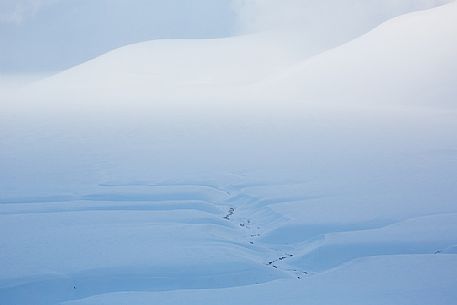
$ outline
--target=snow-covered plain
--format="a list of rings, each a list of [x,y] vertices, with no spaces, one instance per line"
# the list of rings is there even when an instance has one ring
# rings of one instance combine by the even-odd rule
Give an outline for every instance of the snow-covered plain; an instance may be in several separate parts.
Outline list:
[[[2,86],[0,122],[0,305],[28,305],[263,304],[452,305],[457,298],[457,2],[408,0],[397,6],[391,1],[346,0],[348,8],[358,6],[357,14],[342,10],[341,27],[332,31],[316,25],[310,41],[285,28],[226,39],[153,41],[124,47],[64,72],[26,86]],[[322,9],[316,0],[309,8]]]

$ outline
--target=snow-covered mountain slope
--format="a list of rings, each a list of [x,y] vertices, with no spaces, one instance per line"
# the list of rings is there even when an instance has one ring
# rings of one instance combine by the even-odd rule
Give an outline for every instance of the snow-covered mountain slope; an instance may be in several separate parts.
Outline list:
[[[296,40],[305,45],[315,44],[324,49],[329,49],[356,38],[372,29],[381,23],[394,17],[418,10],[428,9],[451,2],[452,0],[326,0],[283,0],[279,6],[277,1],[261,0],[237,0],[242,8],[242,23],[246,29],[254,31],[265,30],[282,31],[296,36]]]
[[[396,105],[400,104],[422,106],[434,106],[455,107],[457,75],[457,2],[426,11],[417,12],[388,21],[369,33],[344,45],[303,62],[268,83],[266,87],[278,89],[278,94],[273,98],[284,97],[305,100],[336,101],[345,105],[349,103],[363,103],[373,105],[392,104]]]
[[[233,91],[266,78],[273,77],[282,71],[295,67],[311,57],[338,46],[366,33],[383,22],[401,14],[444,4],[450,0],[410,0],[401,2],[380,0],[372,1],[351,0],[339,1],[330,0],[326,1],[309,1],[307,5],[299,4],[295,14],[300,14],[301,22],[292,22],[293,30],[288,26],[272,29],[259,33],[222,39],[159,40],[131,45],[115,50],[50,78],[38,84],[31,94],[35,97],[58,99],[63,94],[75,95],[79,99],[107,98],[112,99],[139,98],[168,99],[208,98],[233,95]],[[396,33],[393,37],[374,37],[373,40],[389,43],[398,38]],[[428,27],[429,34],[439,30],[439,24]],[[453,35],[452,28],[440,36]],[[409,46],[401,45],[396,47],[409,50]],[[417,35],[425,25],[415,30]],[[265,6],[269,4],[260,4],[260,10]],[[400,33],[409,29],[400,29]],[[223,95],[220,90],[225,90]]]
[[[310,57],[291,45],[277,45],[266,34],[221,40],[152,42],[123,48],[37,84],[8,99],[0,116],[0,305],[111,304],[377,304],[452,305],[456,299],[457,253],[457,114],[455,108],[456,35],[457,3],[398,17],[361,37],[332,50]]]

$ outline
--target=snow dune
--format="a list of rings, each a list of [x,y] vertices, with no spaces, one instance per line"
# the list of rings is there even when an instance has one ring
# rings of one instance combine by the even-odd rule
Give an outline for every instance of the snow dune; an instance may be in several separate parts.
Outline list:
[[[259,285],[216,290],[187,290],[155,293],[147,292],[122,292],[97,296],[65,304],[111,305],[124,304],[140,305],[153,303],[165,305],[172,304],[259,304],[320,304],[337,305],[342,303],[347,304],[372,304],[376,305],[385,304],[451,304],[456,296],[453,288],[454,283],[456,261],[454,255],[436,256],[432,257],[419,255],[417,256],[393,256],[371,257],[355,261],[331,272],[319,274],[301,281],[295,281],[281,280]]]
[[[397,300],[419,299],[416,291],[427,287],[428,297],[415,304],[426,304],[431,297],[441,293],[437,304],[446,304],[453,294],[452,285],[457,267],[452,250],[457,244],[455,213],[415,218],[388,225],[372,223],[361,227],[340,226],[336,225],[325,233],[316,232],[312,239],[302,243],[266,240],[262,237],[274,226],[287,226],[287,218],[270,210],[273,206],[289,200],[259,197],[245,192],[256,186],[240,186],[239,178],[229,177],[232,183],[223,187],[223,192],[203,186],[131,186],[137,193],[128,195],[118,191],[119,186],[110,186],[112,198],[107,198],[105,191],[63,201],[10,203],[2,202],[1,231],[15,233],[2,236],[1,262],[5,262],[0,280],[3,300],[9,304],[57,304],[67,300],[82,299],[72,304],[115,304],[119,303],[140,304],[151,302],[162,304],[188,302],[197,304],[203,300],[217,300],[214,304],[229,304],[234,300],[240,301],[257,296],[268,304],[275,304],[279,296],[288,304],[295,304],[305,297],[333,304],[331,299],[327,301],[324,291],[345,284],[335,292],[353,291],[354,297],[360,294],[377,298],[375,304]],[[192,190],[206,199],[179,199],[163,196],[168,187],[172,192]],[[378,287],[372,282],[356,292],[359,283],[370,279],[375,274],[380,274]],[[401,291],[394,299],[386,298],[378,289],[386,293],[395,287]],[[313,230],[290,230],[288,235],[312,234]],[[419,272],[427,272],[421,281],[408,282]],[[398,287],[390,282],[390,278],[400,276],[404,279]],[[295,201],[306,211],[306,199],[296,197]],[[355,277],[350,281],[340,281],[347,276]],[[270,297],[273,291],[279,291],[278,297]],[[165,293],[151,291],[174,291]]]
[[[455,289],[457,274],[457,113],[455,108],[457,75],[457,2],[391,19],[366,34],[376,24],[354,21],[359,38],[345,36],[344,45],[317,43],[311,47],[294,43],[291,37],[269,32],[219,40],[148,42],[122,48],[9,95],[0,117],[0,303],[5,305],[162,304],[453,304],[457,297]],[[407,11],[434,6],[443,2],[412,1],[377,20],[381,22]]]

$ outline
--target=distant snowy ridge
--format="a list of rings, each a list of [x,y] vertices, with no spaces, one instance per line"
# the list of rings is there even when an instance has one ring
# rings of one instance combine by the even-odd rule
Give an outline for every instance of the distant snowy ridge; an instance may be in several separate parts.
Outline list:
[[[347,6],[339,2],[328,4],[341,7],[334,20],[321,21],[304,25],[302,31],[286,29],[268,31],[260,33],[224,39],[196,40],[160,40],[136,44],[115,50],[37,84],[38,96],[43,95],[50,97],[76,91],[80,97],[91,98],[121,98],[187,99],[192,96],[212,98],[220,96],[230,99],[234,92],[243,91],[244,86],[278,75],[303,64],[300,63],[366,33],[380,23],[403,13],[442,4],[449,1],[409,1],[399,4],[379,2],[377,6],[352,0]],[[429,37],[440,39],[439,44],[431,45],[431,52],[439,48],[448,50],[445,56],[450,56],[454,46],[453,8],[448,6],[446,19],[439,23],[429,18],[423,20],[427,26],[418,24],[423,31],[408,27],[409,21],[391,21],[391,26],[385,25],[387,33],[382,34],[377,31],[368,35],[372,37],[350,45],[358,45],[357,56],[353,54],[350,60],[369,60],[370,52],[382,51],[384,45],[396,57],[415,53],[409,48],[422,47]],[[338,61],[331,65],[336,69],[349,59],[340,53]],[[310,12],[317,8],[324,9],[325,4],[309,2]],[[376,60],[381,64],[377,67],[384,67],[382,60],[389,60],[390,55],[386,53]],[[409,43],[407,36],[416,41],[416,45]],[[281,84],[269,84],[268,86],[282,88]],[[403,44],[398,41],[403,39],[398,35],[406,35]],[[317,72],[314,76],[318,82],[320,76]],[[428,36],[417,36],[422,32]],[[365,72],[376,74],[375,70]],[[419,51],[415,55],[424,56]],[[327,57],[323,54],[323,62]],[[324,69],[325,65],[318,68]]]
[[[402,104],[424,106],[436,106],[453,107],[457,106],[455,98],[457,92],[457,55],[457,2],[430,10],[413,13],[390,20],[372,31],[353,41],[302,62],[267,83],[264,87],[278,89],[278,96],[274,95],[273,100],[280,96],[304,100],[333,100],[345,105],[353,103],[376,104]]]

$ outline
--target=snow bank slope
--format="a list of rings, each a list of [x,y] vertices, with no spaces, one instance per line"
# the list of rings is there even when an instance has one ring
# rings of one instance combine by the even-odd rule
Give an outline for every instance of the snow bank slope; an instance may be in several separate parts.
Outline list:
[[[283,304],[287,305],[306,304],[320,304],[333,305],[346,304],[363,305],[368,303],[375,305],[400,304],[422,305],[433,304],[451,304],[457,296],[453,287],[455,283],[454,277],[456,272],[456,256],[414,256],[374,257],[362,259],[334,271],[314,276],[302,281],[283,280],[259,285],[217,290],[199,290],[153,293],[146,293],[122,292],[115,294],[102,295],[74,302],[64,303],[70,305],[117,305],[127,304],[136,305],[156,304],[165,305],[178,305],[209,304],[220,305],[243,304],[261,304],[270,305]]]

